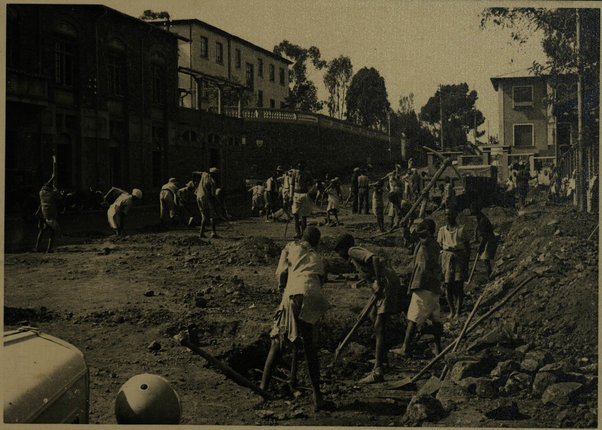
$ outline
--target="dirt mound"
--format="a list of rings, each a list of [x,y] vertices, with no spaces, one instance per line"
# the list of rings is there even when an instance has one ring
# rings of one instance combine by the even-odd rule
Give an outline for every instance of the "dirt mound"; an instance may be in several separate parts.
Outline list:
[[[500,321],[515,322],[517,333],[523,338],[554,350],[561,355],[570,353],[593,358],[597,354],[598,298],[597,281],[598,247],[596,242],[586,239],[597,221],[594,216],[576,212],[573,208],[562,206],[543,211],[541,205],[536,204],[519,214],[506,236],[503,246],[499,249],[494,273],[498,274],[497,281],[489,287],[492,292],[497,289],[501,291],[501,284],[508,282],[517,285],[528,273],[535,272],[537,277],[507,306],[500,311]]]
[[[280,255],[281,249],[272,239],[262,236],[251,236],[244,239],[237,245],[227,246],[224,251],[219,256],[224,259],[227,264],[246,264],[251,265],[266,264],[271,265],[277,263],[278,259]]]

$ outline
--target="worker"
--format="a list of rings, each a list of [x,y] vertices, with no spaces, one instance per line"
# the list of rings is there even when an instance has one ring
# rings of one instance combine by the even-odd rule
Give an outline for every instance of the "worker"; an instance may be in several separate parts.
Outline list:
[[[136,188],[133,189],[131,194],[126,191],[116,187],[112,187],[106,194],[104,197],[105,201],[113,192],[118,193],[117,197],[107,210],[107,216],[110,227],[114,230],[115,235],[126,236],[125,225],[125,217],[136,202],[138,202],[142,200],[143,195],[141,190]]]
[[[395,170],[387,175],[389,188],[388,199],[390,203],[389,212],[389,216],[391,217],[390,228],[391,229],[398,225],[402,217],[401,214],[401,203],[403,199],[403,184],[401,178],[401,166],[396,163]],[[397,218],[397,224],[394,222]]]
[[[413,342],[417,329],[421,329],[427,320],[432,321],[431,332],[434,337],[436,356],[441,352],[441,339],[443,328],[441,323],[439,299],[441,293],[440,288],[441,269],[439,263],[440,248],[434,237],[436,226],[432,219],[426,218],[418,225],[416,233],[419,238],[419,242],[414,252],[413,265],[413,273],[408,288],[411,300],[407,314],[408,323],[404,340],[401,350],[401,355],[409,355],[413,346]]]
[[[178,192],[177,179],[173,177],[168,180],[168,183],[162,186],[159,197],[160,207],[160,218],[161,224],[168,222],[173,223],[176,219],[176,206],[178,206],[177,198]]]
[[[309,195],[315,188],[315,184],[314,180],[308,171],[305,169],[306,165],[305,161],[299,161],[297,169],[293,171],[292,180],[292,186],[293,190],[292,199],[292,212],[295,222],[296,238],[298,239],[302,237],[303,232],[307,226],[307,217],[311,215],[314,204]]]
[[[451,177],[447,176],[445,179],[445,183],[442,196],[440,209],[441,208],[443,209],[448,208],[456,209],[456,195],[454,186],[453,181]]]
[[[278,188],[278,171],[274,171],[271,177],[266,180],[265,193],[265,207],[266,221],[272,218],[277,206],[278,197],[279,193]]]
[[[248,190],[251,195],[251,211],[254,215],[256,212],[258,216],[262,217],[265,207],[265,187],[261,181],[256,181],[255,185]]]
[[[52,248],[55,237],[55,235],[60,234],[60,226],[57,219],[58,217],[58,205],[59,193],[57,189],[52,185],[55,178],[54,173],[49,180],[40,188],[39,195],[40,203],[36,212],[36,216],[38,219],[38,233],[34,250],[35,252],[39,252],[39,245],[44,232],[49,229],[50,231],[46,253],[52,252]]]
[[[324,400],[320,388],[320,373],[318,355],[313,340],[313,326],[325,312],[328,307],[322,288],[326,276],[325,267],[322,257],[315,251],[321,236],[320,231],[314,227],[309,227],[303,233],[302,240],[288,243],[282,251],[276,273],[279,290],[283,293],[281,301],[274,318],[274,324],[270,333],[271,345],[265,364],[260,388],[264,390],[268,389],[273,370],[286,338],[293,344],[293,363],[289,383],[294,388],[296,384],[296,360],[298,339],[302,340],[308,367],[310,380],[312,385],[314,406],[316,410],[332,408],[332,403]]]
[[[372,212],[376,217],[377,221],[377,225],[380,232],[385,232],[384,221],[384,207],[383,194],[384,180],[382,179],[369,185],[373,188],[372,203]]]
[[[198,214],[198,207],[196,203],[195,188],[193,181],[189,181],[184,187],[178,189],[176,203],[177,201],[177,209],[179,217],[187,226],[191,226],[194,222],[195,219]]]
[[[357,180],[358,184],[358,213],[369,214],[369,179],[366,174],[366,170],[364,168],[360,173]]]
[[[463,284],[466,279],[469,254],[470,250],[470,242],[463,225],[458,225],[456,211],[454,207],[446,207],[445,212],[446,224],[439,229],[437,240],[441,248],[441,266],[446,296],[450,311],[449,318],[458,318],[461,312],[464,297]]]
[[[523,160],[519,164],[519,168],[516,177],[516,187],[518,198],[518,206],[520,210],[525,206],[526,202],[526,197],[528,193],[529,189],[529,184],[530,174],[526,165]]]
[[[360,167],[354,167],[350,182],[350,197],[352,205],[352,214],[358,213],[358,178],[360,174]]]
[[[215,167],[211,167],[208,172],[202,172],[196,192],[197,205],[198,205],[201,216],[200,237],[202,238],[206,237],[204,233],[208,222],[210,222],[212,232],[210,238],[218,238],[215,227],[216,209],[216,197],[217,183],[216,179],[219,172],[219,169]]]
[[[495,257],[498,241],[498,236],[495,234],[493,225],[477,204],[473,203],[471,206],[471,215],[476,216],[477,222],[477,227],[474,233],[474,242],[480,241],[477,250],[477,255],[479,260],[484,262],[488,279],[491,279],[492,271],[491,262]]]
[[[335,252],[344,259],[352,263],[362,279],[372,283],[377,300],[370,314],[374,324],[376,342],[375,347],[375,362],[372,372],[359,381],[363,383],[383,382],[384,378],[383,364],[386,358],[387,348],[385,344],[385,326],[390,315],[400,313],[399,304],[402,292],[399,278],[393,270],[384,263],[381,258],[363,247],[355,246],[354,238],[348,233],[339,238],[335,246]]]
[[[338,177],[336,177],[329,182],[324,191],[328,195],[326,214],[326,221],[327,225],[339,225],[338,213],[342,194],[340,181]],[[330,218],[331,214],[334,218],[334,223],[332,223]]]
[[[292,173],[292,169],[289,169],[280,176],[279,180],[281,183],[281,189],[280,187],[281,192],[282,206],[283,210],[289,214],[291,209],[291,196],[292,192],[291,187]],[[278,167],[279,169],[283,169],[279,166]]]

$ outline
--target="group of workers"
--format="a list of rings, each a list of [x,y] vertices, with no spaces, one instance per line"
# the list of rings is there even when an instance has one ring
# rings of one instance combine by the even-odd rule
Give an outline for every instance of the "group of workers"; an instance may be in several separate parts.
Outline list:
[[[375,358],[373,370],[359,382],[366,383],[382,382],[387,361],[387,339],[385,331],[388,319],[404,310],[407,316],[407,327],[400,353],[407,356],[412,352],[417,331],[433,334],[435,355],[441,351],[442,325],[439,300],[442,285],[450,310],[450,318],[457,318],[461,311],[470,254],[470,238],[465,227],[458,223],[455,207],[445,207],[446,223],[437,230],[435,222],[429,218],[425,218],[418,224],[415,234],[418,244],[414,249],[412,267],[413,273],[406,289],[402,289],[400,279],[393,269],[381,258],[367,248],[357,245],[352,235],[344,234],[337,240],[333,250],[341,257],[351,263],[362,279],[372,285],[374,295],[370,310],[375,332]],[[284,342],[288,339],[292,346],[292,362],[289,383],[294,390],[297,378],[296,356],[299,342],[303,342],[313,393],[315,409],[327,409],[333,405],[324,400],[320,387],[320,377],[318,356],[313,341],[313,328],[318,319],[327,311],[328,307],[323,288],[327,276],[323,259],[316,250],[321,234],[317,227],[309,226],[303,233],[300,239],[287,244],[282,251],[276,272],[276,277],[282,298],[275,315],[270,336],[273,341],[265,363],[261,385],[262,390],[268,389],[275,364]],[[474,238],[480,240],[476,256],[485,261],[488,275],[492,275],[490,260],[494,257],[497,240],[491,223],[478,206],[473,205],[470,212],[477,217],[477,227]]]

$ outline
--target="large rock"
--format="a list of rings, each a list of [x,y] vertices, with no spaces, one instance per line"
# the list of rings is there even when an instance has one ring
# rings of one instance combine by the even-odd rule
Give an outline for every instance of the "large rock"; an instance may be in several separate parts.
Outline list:
[[[445,411],[440,401],[428,394],[418,394],[412,398],[407,407],[406,411],[401,420],[401,424],[405,426],[420,426],[424,421],[435,422],[442,418],[445,414]]]
[[[506,395],[510,395],[529,389],[533,378],[528,374],[514,371],[516,372],[511,373],[505,385],[501,391]]]
[[[576,382],[564,382],[560,383],[549,385],[542,396],[542,402],[546,404],[550,403],[559,406],[571,405],[584,385]]]
[[[486,365],[482,362],[470,360],[463,360],[455,363],[450,373],[450,379],[455,382],[457,382],[467,377],[477,377],[484,376],[488,373]]]
[[[435,395],[439,389],[441,385],[441,381],[438,377],[434,376],[432,376],[419,390],[417,394],[420,395],[424,394],[429,395]]]
[[[511,360],[507,360],[505,361],[499,362],[497,366],[491,371],[490,376],[497,378],[504,378],[508,377],[511,373],[520,369],[521,365],[517,361]]]
[[[477,397],[484,398],[496,398],[498,395],[498,390],[493,380],[486,378],[479,378],[476,383],[475,389],[475,393]]]
[[[467,390],[452,381],[446,378],[441,384],[438,392],[435,398],[440,401],[443,408],[447,411],[453,410],[457,404],[462,402],[468,400],[470,395]]]
[[[526,352],[523,362],[528,361],[532,361],[537,363],[537,370],[545,365],[553,362],[553,358],[551,354],[547,351],[541,350],[536,350],[532,351]]]
[[[536,374],[534,379],[532,388],[532,392],[537,395],[541,395],[548,387],[559,382],[559,377],[555,373],[549,372],[545,372],[541,371]]]

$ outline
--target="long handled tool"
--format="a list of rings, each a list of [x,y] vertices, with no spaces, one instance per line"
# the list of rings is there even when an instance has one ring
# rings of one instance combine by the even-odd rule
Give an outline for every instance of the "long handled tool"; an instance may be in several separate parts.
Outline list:
[[[597,224],[593,231],[591,233],[588,237],[587,240],[590,240],[598,229],[599,228],[599,224]]]
[[[452,353],[456,351],[461,341],[464,336],[471,321],[473,317],[485,294],[485,291],[483,291],[474,306],[471,312],[467,318],[465,323],[456,341],[452,350]],[[447,373],[448,369],[448,365],[446,364],[439,378],[442,382],[445,377]]]
[[[363,322],[367,315],[370,310],[375,303],[377,299],[376,294],[373,294],[359,315],[356,322],[347,335],[340,343],[336,349],[334,358],[334,362],[336,362],[338,358],[341,351],[347,343],[352,335],[360,324]]]
[[[260,395],[265,399],[271,400],[274,398],[271,394],[260,388],[246,378],[205,351],[191,341],[190,335],[186,329],[175,336],[174,339],[194,352],[204,358],[211,364],[223,372],[223,374],[238,384],[247,387],[251,389]]]
[[[477,251],[472,268],[468,279],[466,282],[466,285],[469,285],[472,279],[477,263],[479,256],[479,252],[477,248]]]
[[[442,164],[433,176],[431,180],[427,185],[421,192],[418,198],[404,216],[401,221],[398,222],[398,225],[404,225],[410,217],[414,211],[418,208],[422,201],[428,194],[431,188],[433,188],[436,182],[446,168],[451,165],[452,161],[447,157]],[[395,231],[399,229],[399,226],[387,232],[377,234],[372,237],[378,237],[390,234]]]
[[[399,382],[388,387],[390,389],[401,389],[407,386],[412,386],[421,376],[437,362],[459,342],[459,337],[446,347],[421,370],[413,377],[409,379],[407,378]],[[464,334],[467,334],[471,331],[483,321],[498,310],[512,297],[528,283],[536,277],[536,275],[531,275],[497,304],[482,316],[469,327],[465,330]]]

